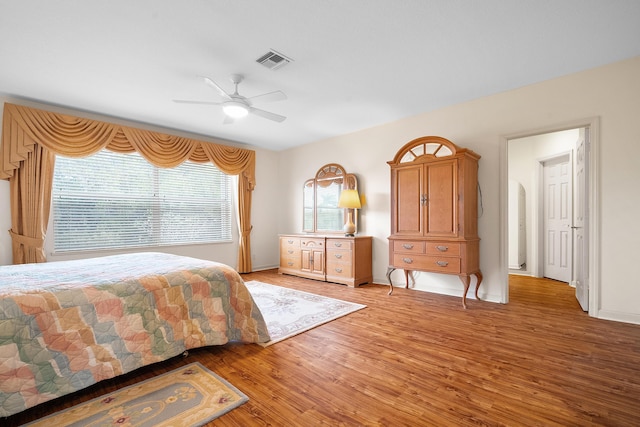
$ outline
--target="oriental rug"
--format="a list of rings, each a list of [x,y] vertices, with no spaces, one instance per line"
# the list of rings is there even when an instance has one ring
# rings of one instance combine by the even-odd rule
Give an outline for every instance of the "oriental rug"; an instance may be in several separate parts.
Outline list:
[[[250,281],[245,283],[254,300],[264,317],[271,338],[268,342],[258,344],[264,347],[268,346],[326,323],[366,307],[366,305],[359,304],[265,283],[256,281]]]
[[[195,362],[180,368],[83,403],[28,424],[29,427],[58,426],[71,427],[87,426],[176,427],[201,426],[248,401],[248,397],[226,381],[199,363]]]

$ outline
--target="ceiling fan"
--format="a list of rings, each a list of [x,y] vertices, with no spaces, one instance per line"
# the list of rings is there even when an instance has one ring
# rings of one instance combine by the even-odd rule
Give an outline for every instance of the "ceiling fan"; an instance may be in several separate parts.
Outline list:
[[[202,77],[205,83],[217,91],[222,98],[221,102],[186,100],[173,100],[177,103],[195,104],[216,105],[221,105],[225,115],[224,124],[228,124],[232,123],[236,120],[246,116],[250,113],[277,122],[283,122],[287,117],[253,107],[253,103],[272,102],[288,99],[282,91],[275,91],[247,98],[238,93],[238,84],[242,82],[244,76],[237,74],[232,74],[231,79],[235,86],[235,93],[229,94],[210,78],[206,77]]]

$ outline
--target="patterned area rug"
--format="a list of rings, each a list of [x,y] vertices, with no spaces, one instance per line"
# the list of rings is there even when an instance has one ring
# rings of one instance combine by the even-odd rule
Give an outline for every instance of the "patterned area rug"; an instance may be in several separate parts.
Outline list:
[[[197,362],[81,404],[28,424],[26,426],[90,426],[173,427],[200,426],[226,413],[248,401],[248,397],[224,380]]]
[[[358,304],[296,290],[256,281],[248,281],[246,285],[265,319],[271,339],[268,343],[259,344],[265,347],[318,326],[366,307],[366,305]]]

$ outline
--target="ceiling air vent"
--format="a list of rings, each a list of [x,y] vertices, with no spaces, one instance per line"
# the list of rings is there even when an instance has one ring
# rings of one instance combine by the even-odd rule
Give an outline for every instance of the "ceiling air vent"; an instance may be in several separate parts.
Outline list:
[[[273,50],[272,50],[255,60],[259,63],[272,70],[280,68],[292,61],[291,59]]]

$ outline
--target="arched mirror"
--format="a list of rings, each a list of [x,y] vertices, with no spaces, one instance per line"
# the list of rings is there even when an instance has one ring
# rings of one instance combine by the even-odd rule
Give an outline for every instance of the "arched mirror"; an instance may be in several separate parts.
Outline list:
[[[357,190],[357,180],[355,175],[347,173],[340,164],[330,163],[320,168],[313,179],[307,180],[304,185],[303,194],[303,232],[338,233],[342,232],[348,216],[348,209],[337,207],[342,190],[347,189]],[[357,215],[353,215],[353,221],[357,226]]]

